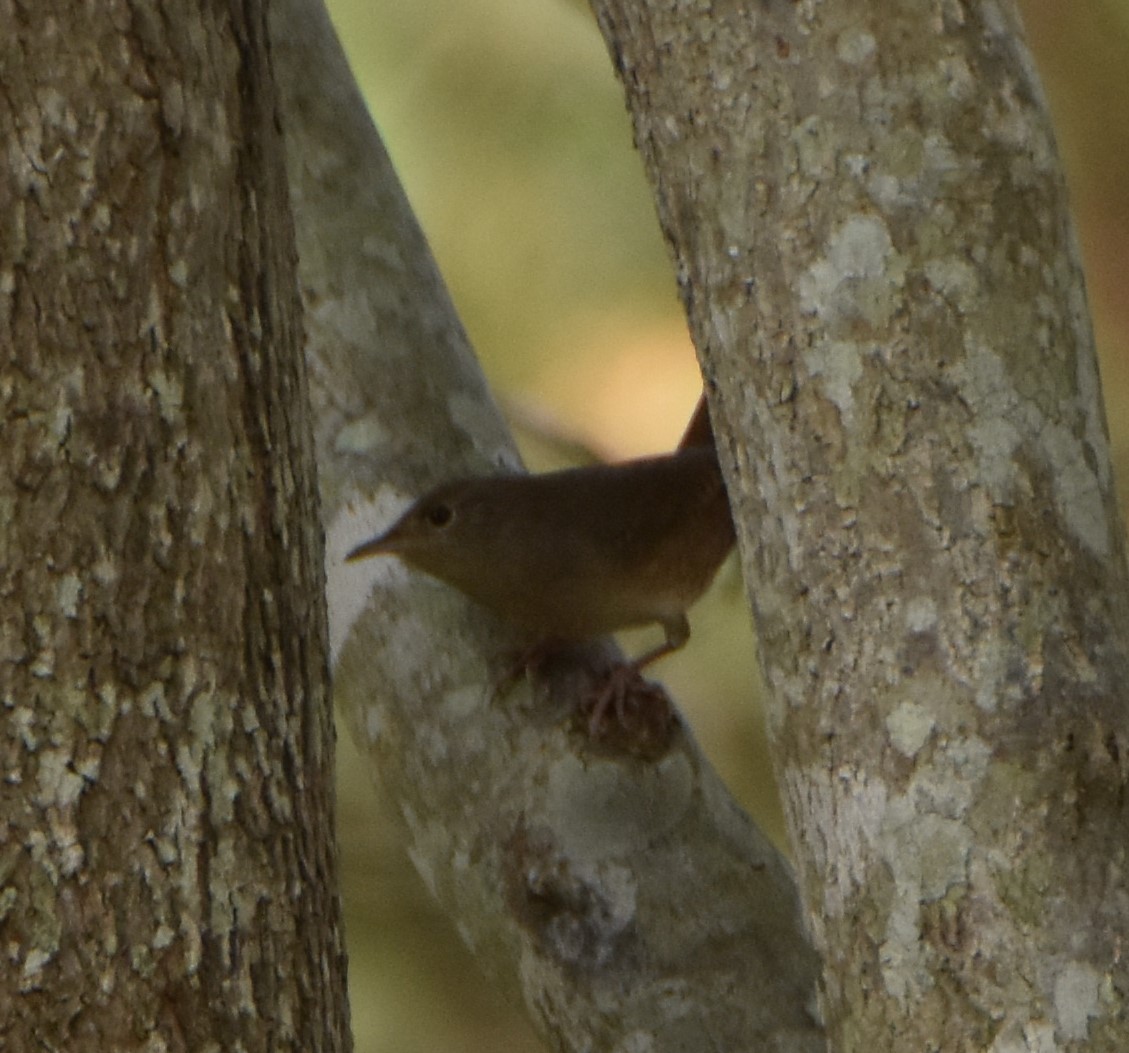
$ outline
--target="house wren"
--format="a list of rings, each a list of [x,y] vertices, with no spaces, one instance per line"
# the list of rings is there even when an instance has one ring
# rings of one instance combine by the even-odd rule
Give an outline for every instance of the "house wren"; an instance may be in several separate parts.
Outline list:
[[[735,541],[730,509],[713,445],[686,445],[670,454],[614,464],[581,467],[543,474],[472,478],[442,485],[416,502],[388,531],[350,551],[347,560],[388,553],[456,588],[527,633],[531,641],[557,640],[579,642],[632,626],[659,623],[665,631],[665,644],[632,663],[634,670],[683,645],[690,634],[685,611],[704,592]]]

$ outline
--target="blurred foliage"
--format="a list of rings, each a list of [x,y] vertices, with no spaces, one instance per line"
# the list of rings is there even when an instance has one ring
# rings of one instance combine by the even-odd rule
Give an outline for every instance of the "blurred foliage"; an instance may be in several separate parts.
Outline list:
[[[329,6],[403,183],[426,231],[488,376],[500,392],[568,437],[614,458],[667,447],[675,442],[697,398],[698,373],[623,102],[601,40],[584,5],[572,0],[334,0]],[[520,1013],[499,1004],[407,862],[393,809],[374,795],[371,778],[349,742],[341,742],[340,824],[357,1053],[490,1050],[541,1050]],[[1107,409],[1119,470],[1129,454],[1129,300],[1122,261],[1129,256],[1129,47],[1129,0],[1021,0],[1031,44],[1044,80],[1069,178],[1102,361]],[[692,614],[692,643],[659,670],[733,791],[775,838],[783,835],[759,713],[753,643],[734,566]],[[627,638],[629,652],[654,637]]]

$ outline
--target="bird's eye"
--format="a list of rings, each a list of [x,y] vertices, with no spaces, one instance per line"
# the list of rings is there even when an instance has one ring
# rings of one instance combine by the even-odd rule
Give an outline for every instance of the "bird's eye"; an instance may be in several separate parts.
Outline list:
[[[449,524],[453,518],[453,511],[449,505],[445,504],[438,504],[428,508],[425,513],[425,517],[428,523],[434,527],[441,528]]]

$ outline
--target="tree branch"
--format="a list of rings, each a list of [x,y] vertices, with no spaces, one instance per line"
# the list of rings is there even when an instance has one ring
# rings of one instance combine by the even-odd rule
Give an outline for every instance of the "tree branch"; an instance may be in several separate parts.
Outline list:
[[[556,680],[553,699],[531,698],[528,686],[494,700],[514,638],[453,592],[385,562],[341,566],[343,553],[384,526],[408,499],[442,478],[514,464],[516,459],[320,5],[294,1],[275,5],[275,50],[287,90],[284,107],[308,327],[324,514],[337,697],[354,732],[400,808],[415,865],[502,989],[522,1000],[554,1049],[613,1049],[635,1041],[655,1050],[771,1048],[814,1051],[823,1043],[810,1015],[815,963],[799,928],[793,880],[781,857],[735,806],[684,731],[655,758],[593,747],[575,716],[577,696],[589,682],[582,668]]]

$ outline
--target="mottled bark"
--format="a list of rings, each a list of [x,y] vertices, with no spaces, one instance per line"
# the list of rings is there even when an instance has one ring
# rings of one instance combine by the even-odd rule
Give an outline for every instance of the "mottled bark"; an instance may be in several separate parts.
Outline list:
[[[0,2],[0,317],[0,736],[0,938],[6,957],[0,988],[0,1046],[7,1050],[337,1050],[349,1048],[333,840],[331,716],[327,700],[320,540],[290,216],[261,5],[146,5]]]
[[[543,1036],[557,1050],[819,1050],[823,1039],[811,1016],[815,963],[800,930],[793,876],[770,844],[735,807],[685,731],[646,756],[589,741],[576,705],[588,681],[583,664],[555,681],[554,698],[532,697],[527,683],[499,696],[494,688],[512,665],[516,638],[450,589],[407,573],[393,560],[343,565],[345,551],[384,527],[409,498],[445,477],[513,465],[515,457],[426,248],[319,5],[287,0],[273,8],[304,294],[307,306],[320,481],[326,527],[331,632],[338,703],[404,819],[412,860],[500,989],[525,1004]]]
[[[1036,74],[1012,2],[665,3],[597,0],[593,4],[623,83],[706,373],[743,534],[742,549],[771,697],[770,724],[811,926],[825,960],[824,1005],[835,1050],[1123,1050],[1129,1047],[1126,865],[1129,757],[1126,574],[1091,332],[1062,178]]]

